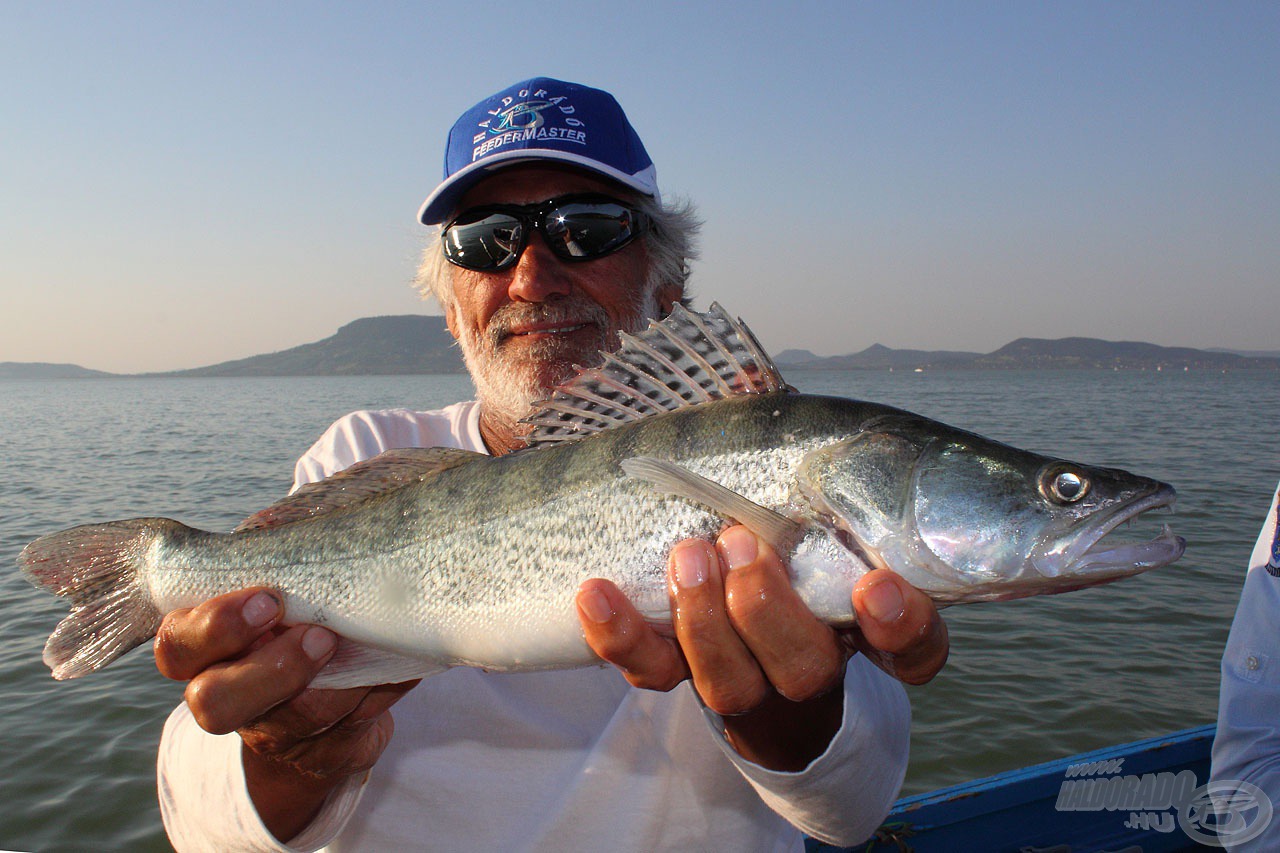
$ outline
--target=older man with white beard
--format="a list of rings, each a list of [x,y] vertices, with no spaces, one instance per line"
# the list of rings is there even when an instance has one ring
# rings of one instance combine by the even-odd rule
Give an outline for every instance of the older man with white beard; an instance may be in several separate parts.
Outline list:
[[[335,652],[337,638],[319,626],[280,627],[281,602],[271,589],[246,589],[167,616],[156,641],[157,664],[167,676],[188,681],[185,700],[166,725],[158,766],[164,823],[177,849],[572,849],[576,848],[801,850],[801,830],[835,843],[853,844],[869,836],[888,809],[905,773],[909,712],[901,686],[869,661],[914,684],[931,678],[947,658],[946,628],[927,598],[887,571],[870,573],[853,592],[861,629],[842,636],[814,618],[791,589],[777,556],[745,528],[733,526],[713,544],[696,540],[677,544],[669,557],[674,637],[656,634],[614,585],[599,579],[584,583],[576,596],[584,637],[609,668],[515,675],[456,668],[422,682],[338,691],[306,689]],[[442,240],[426,250],[418,282],[438,298],[476,385],[478,399],[430,412],[399,410],[353,413],[336,422],[297,463],[295,488],[394,447],[449,446],[502,455],[523,447],[520,419],[534,400],[618,343],[619,330],[636,331],[683,300],[695,222],[689,209],[660,202],[651,161],[619,105],[605,91],[538,77],[493,95],[460,117],[449,137],[444,180],[421,209],[423,223],[442,226]]]

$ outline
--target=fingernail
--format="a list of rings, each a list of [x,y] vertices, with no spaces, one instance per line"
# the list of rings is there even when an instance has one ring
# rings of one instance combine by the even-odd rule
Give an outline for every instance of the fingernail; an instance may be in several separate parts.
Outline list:
[[[243,606],[242,615],[248,625],[255,628],[265,626],[277,614],[280,604],[278,600],[266,592],[259,592],[251,597]]]
[[[336,636],[328,630],[318,627],[311,627],[304,634],[301,642],[304,652],[314,661],[319,661],[332,651],[336,644]]]
[[[603,624],[612,620],[615,615],[614,611],[606,596],[597,589],[588,589],[579,593],[578,600],[579,607],[590,620],[598,624]]]
[[[754,562],[758,553],[758,543],[755,535],[746,528],[741,526],[732,528],[720,536],[718,544],[730,570],[736,569]]]
[[[900,591],[892,581],[885,580],[874,584],[863,591],[861,597],[864,608],[871,617],[878,622],[887,623],[895,621],[902,616],[905,607],[903,597]]]
[[[708,579],[709,565],[705,548],[696,543],[692,543],[687,545],[679,546],[673,550],[671,555],[676,583],[682,588],[692,588],[702,585]]]

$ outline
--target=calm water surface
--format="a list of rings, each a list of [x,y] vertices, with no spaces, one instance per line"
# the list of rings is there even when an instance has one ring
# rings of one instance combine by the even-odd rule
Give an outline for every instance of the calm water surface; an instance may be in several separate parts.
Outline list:
[[[1190,541],[1186,557],[1173,567],[1112,586],[1054,597],[955,608],[945,612],[952,638],[951,662],[933,684],[911,690],[914,724],[907,794],[1069,754],[1213,721],[1216,709],[1217,666],[1249,553],[1280,471],[1275,425],[1280,422],[1280,378],[1275,374],[1089,372],[793,373],[788,378],[805,391],[859,397],[900,406],[1020,446],[1086,462],[1128,468],[1175,484],[1180,496],[1173,527]],[[73,524],[149,515],[171,516],[194,526],[225,530],[286,492],[293,462],[333,419],[353,409],[398,406],[437,407],[472,395],[469,380],[460,377],[0,381],[0,565],[11,567],[21,547],[36,536]],[[0,571],[0,786],[0,849],[167,849],[154,794],[154,756],[163,720],[182,690],[158,675],[146,651],[136,651],[104,673],[74,682],[54,683],[40,660],[40,648],[65,609],[8,568]]]

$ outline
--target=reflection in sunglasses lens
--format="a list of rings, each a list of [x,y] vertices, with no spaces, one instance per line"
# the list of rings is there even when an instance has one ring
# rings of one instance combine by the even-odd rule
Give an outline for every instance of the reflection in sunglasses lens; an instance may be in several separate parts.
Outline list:
[[[502,210],[478,209],[464,213],[445,228],[445,258],[457,265],[480,271],[492,271],[506,268],[515,263],[527,244],[526,227],[533,227],[541,232],[550,250],[563,260],[588,260],[604,256],[625,246],[638,234],[634,211],[622,203],[605,198],[577,199],[552,199],[539,205],[512,206],[504,205]]]

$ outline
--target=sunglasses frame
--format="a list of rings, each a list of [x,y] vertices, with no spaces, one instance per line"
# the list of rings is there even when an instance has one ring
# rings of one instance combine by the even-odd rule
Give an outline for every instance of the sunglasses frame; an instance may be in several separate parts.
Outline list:
[[[604,193],[574,193],[555,197],[539,202],[525,205],[503,204],[479,205],[460,212],[444,224],[441,230],[441,239],[446,260],[456,266],[476,272],[498,272],[514,266],[526,250],[533,230],[539,232],[550,250],[560,260],[568,262],[586,262],[608,256],[628,245],[647,230],[650,224],[649,217],[634,206]],[[562,243],[557,243],[547,231],[547,217],[561,207],[572,203],[601,204],[615,205],[630,215],[632,223],[630,236],[598,254],[582,255],[566,254]],[[518,221],[521,227],[521,236],[517,247],[507,260],[493,266],[476,267],[456,259],[450,254],[449,231],[463,218],[474,218],[475,223],[491,214],[507,215]]]

